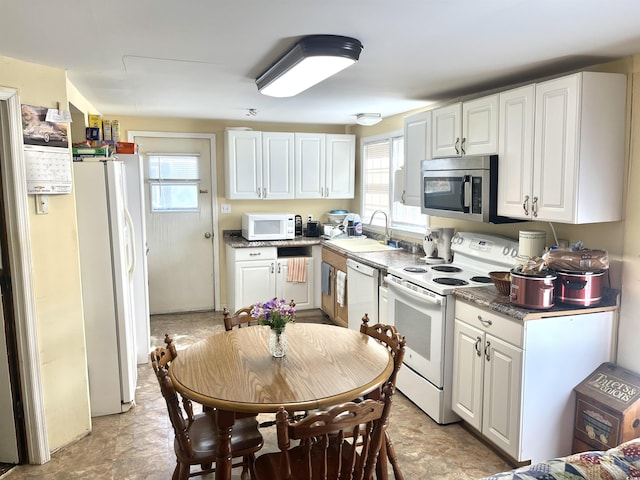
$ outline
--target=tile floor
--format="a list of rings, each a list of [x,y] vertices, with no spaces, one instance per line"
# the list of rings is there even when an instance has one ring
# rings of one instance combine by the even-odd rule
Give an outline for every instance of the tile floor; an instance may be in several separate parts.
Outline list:
[[[138,365],[138,383],[135,407],[129,413],[94,418],[92,434],[54,453],[46,465],[27,465],[17,466],[2,476],[2,480],[18,480],[29,479],[48,480],[89,479],[93,480],[122,479],[170,480],[175,463],[173,448],[173,435],[165,406],[150,364]],[[471,480],[512,468],[492,450],[458,424],[439,426],[398,392],[395,397],[389,425],[389,432],[396,448],[402,470],[407,480]],[[222,316],[219,312],[152,316],[152,345],[161,345],[165,332],[172,336],[179,349],[184,348],[201,338],[223,330]],[[265,451],[275,451],[275,427],[269,427],[262,430],[265,440]],[[320,311],[312,311],[311,315],[300,312],[299,321],[327,321]],[[260,421],[272,420],[270,415],[260,415]],[[234,472],[234,480],[239,478],[239,472]],[[213,474],[203,478],[213,479]]]

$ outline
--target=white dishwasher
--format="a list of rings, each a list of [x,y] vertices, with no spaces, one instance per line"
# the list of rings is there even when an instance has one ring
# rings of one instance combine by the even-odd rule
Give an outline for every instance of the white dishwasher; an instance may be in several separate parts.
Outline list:
[[[375,268],[369,266],[355,261],[351,259],[347,259],[347,291],[348,313],[348,326],[350,329],[359,330],[364,314],[367,313],[371,324],[378,323],[378,302],[379,280],[379,271]]]

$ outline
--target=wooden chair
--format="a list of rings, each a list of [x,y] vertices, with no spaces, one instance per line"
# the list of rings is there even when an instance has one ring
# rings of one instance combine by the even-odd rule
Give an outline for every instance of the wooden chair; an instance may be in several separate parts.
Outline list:
[[[405,337],[399,334],[394,326],[379,323],[374,325],[369,326],[369,319],[366,312],[362,319],[362,323],[360,329],[361,333],[371,336],[387,347],[394,361],[394,367],[388,381],[395,390],[397,375],[402,365],[405,352],[406,341]],[[386,480],[388,477],[386,460],[388,459],[392,467],[395,480],[405,480],[399,466],[395,450],[388,433],[385,427],[385,443],[383,451],[386,451],[386,458],[383,456],[380,457],[377,468],[377,478]],[[368,395],[374,398],[381,393],[379,391]]]
[[[151,352],[151,362],[167,406],[169,417],[175,433],[174,448],[177,464],[172,476],[172,480],[185,480],[192,476],[203,475],[214,472],[218,445],[218,435],[215,409],[207,409],[201,413],[194,415],[191,400],[182,396],[182,406],[168,374],[169,363],[176,358],[176,351],[169,336],[165,335],[166,348],[160,347]],[[241,457],[242,461],[234,463],[233,467],[242,466],[241,479],[255,478],[254,469],[255,453],[263,447],[263,438],[259,431],[255,417],[237,419],[233,427],[231,442],[231,454],[233,458]],[[191,473],[191,465],[199,465],[202,470]]]
[[[251,305],[251,306],[239,309],[232,315],[226,306],[223,310],[223,315],[225,330],[228,331],[232,330],[234,327],[241,328],[249,326],[258,325],[258,319],[251,317],[251,311],[255,305]]]
[[[261,455],[256,459],[255,469],[257,480],[369,480],[373,477],[377,456],[383,441],[384,427],[390,411],[393,387],[389,385],[385,389],[382,400],[367,399],[359,403],[349,402],[324,410],[316,411],[298,421],[290,423],[288,412],[281,406],[277,413],[277,435],[279,452]],[[291,448],[291,440],[300,440],[299,445]]]
[[[254,306],[253,304],[252,306],[245,307],[238,310],[232,315],[226,306],[223,310],[223,315],[225,330],[229,331],[236,327],[240,328],[257,325],[259,324],[259,319],[251,316],[251,312]],[[289,303],[290,307],[295,307],[295,303],[293,299]]]

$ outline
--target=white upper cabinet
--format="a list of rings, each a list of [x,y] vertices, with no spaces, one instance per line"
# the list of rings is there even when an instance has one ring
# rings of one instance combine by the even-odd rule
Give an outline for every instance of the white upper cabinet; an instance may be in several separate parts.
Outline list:
[[[462,103],[457,103],[449,106],[436,109],[432,111],[432,158],[449,157],[459,156],[463,154],[461,149],[462,133]]]
[[[225,133],[225,153],[226,173],[225,177],[226,199],[255,199],[262,198],[262,136],[261,132],[252,131],[228,130]]]
[[[226,138],[226,191],[228,199],[294,199],[294,133],[227,130],[225,134]]]
[[[622,217],[622,191],[623,187],[626,78],[621,74],[582,72],[535,84],[535,99],[533,129],[533,155],[528,152],[531,129],[525,119],[520,126],[514,127],[511,121],[501,122],[501,138],[499,156],[499,199],[498,214],[517,218],[575,224],[619,221]],[[511,108],[513,118],[518,116],[518,107],[509,104],[510,100],[505,93],[501,98],[501,110]]]
[[[294,199],[294,134],[285,132],[262,132],[262,161],[263,199]]]
[[[295,133],[295,198],[354,198],[355,192],[355,135],[303,133]]]
[[[535,98],[535,86],[533,84],[500,93],[499,105],[499,128],[500,134],[498,152],[498,204],[497,211],[498,215],[516,218],[522,218],[525,213],[522,205],[531,194],[533,169],[533,145]]]
[[[496,94],[439,108],[432,111],[433,118],[432,125],[432,158],[441,158],[471,155],[496,154],[498,146],[498,95]]]
[[[226,198],[254,200],[258,199],[275,200],[301,198],[335,199],[354,198],[355,192],[355,135],[307,133],[267,132],[237,130],[227,130],[225,134],[226,188]]]
[[[422,184],[421,161],[431,159],[431,123],[432,115],[430,110],[405,117],[404,122],[404,164],[403,185],[394,188],[403,188],[401,200],[404,205],[420,207],[422,202]]]
[[[469,101],[462,102],[462,136],[461,147],[464,155],[474,155],[495,154],[498,150],[498,95],[494,94]]]

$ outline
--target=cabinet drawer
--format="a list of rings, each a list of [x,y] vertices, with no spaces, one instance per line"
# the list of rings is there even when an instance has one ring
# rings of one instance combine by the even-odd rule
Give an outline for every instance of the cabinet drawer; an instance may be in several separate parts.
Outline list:
[[[492,311],[487,309],[480,308],[460,300],[456,300],[455,307],[455,317],[479,329],[503,340],[515,346],[519,347],[523,347],[523,324],[519,321]]]
[[[234,249],[235,257],[235,261],[258,260],[263,260],[276,259],[277,255],[277,247],[250,247],[248,248],[238,248]]]

